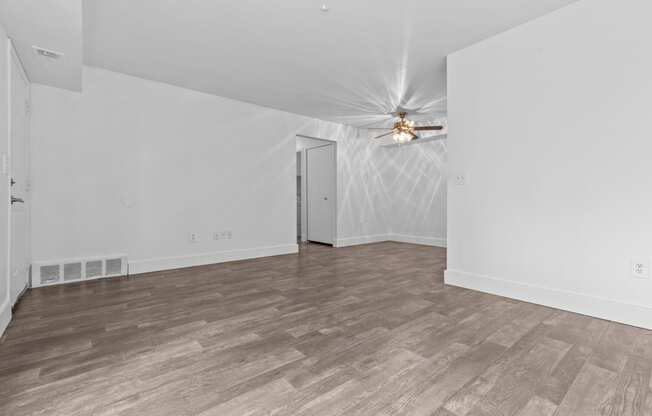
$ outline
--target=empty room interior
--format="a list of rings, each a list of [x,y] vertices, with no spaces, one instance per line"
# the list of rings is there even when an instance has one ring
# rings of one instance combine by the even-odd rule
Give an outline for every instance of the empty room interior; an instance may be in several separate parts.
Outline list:
[[[0,0],[0,335],[0,416],[243,416],[247,415],[652,416],[652,178],[650,118],[652,111],[652,2],[640,0],[274,0]]]

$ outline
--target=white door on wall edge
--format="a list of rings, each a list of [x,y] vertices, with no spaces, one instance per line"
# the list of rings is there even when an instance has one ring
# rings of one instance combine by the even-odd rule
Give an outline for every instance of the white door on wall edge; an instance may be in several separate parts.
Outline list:
[[[333,244],[333,237],[335,217],[334,199],[335,187],[335,148],[333,144],[306,149],[306,175],[307,211],[307,240],[328,244]]]
[[[9,250],[9,283],[12,306],[28,286],[29,276],[29,255],[28,234],[29,230],[28,185],[29,176],[28,171],[29,119],[29,82],[16,55],[12,52],[10,65],[11,79],[11,109],[10,168],[10,212],[11,216]]]

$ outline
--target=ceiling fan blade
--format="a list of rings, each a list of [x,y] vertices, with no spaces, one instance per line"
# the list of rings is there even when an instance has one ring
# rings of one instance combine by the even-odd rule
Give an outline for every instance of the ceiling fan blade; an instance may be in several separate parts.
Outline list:
[[[438,130],[442,130],[443,128],[443,126],[416,126],[412,128],[414,129],[412,130],[419,131],[423,131]]]
[[[380,127],[377,127],[373,128],[365,128],[368,130],[393,130],[393,128],[389,127],[382,128]]]
[[[389,132],[381,135],[379,136],[374,137],[374,139],[378,139],[383,137],[388,136],[394,133],[394,130],[393,130]]]

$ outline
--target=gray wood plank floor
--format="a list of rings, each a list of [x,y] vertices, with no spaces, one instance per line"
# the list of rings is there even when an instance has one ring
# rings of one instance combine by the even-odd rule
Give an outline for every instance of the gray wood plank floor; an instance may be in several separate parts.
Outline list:
[[[33,290],[19,303],[14,320],[0,343],[0,415],[171,415],[377,415],[516,416],[652,415],[652,332],[637,328],[444,285],[445,249],[396,243],[383,243],[339,249],[309,244],[299,254],[220,264],[181,270]]]

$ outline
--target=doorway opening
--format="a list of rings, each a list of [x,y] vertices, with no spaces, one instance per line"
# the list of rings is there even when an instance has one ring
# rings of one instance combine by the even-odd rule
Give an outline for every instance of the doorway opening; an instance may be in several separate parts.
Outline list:
[[[336,224],[336,142],[303,136],[297,136],[296,142],[297,174],[297,242],[302,243],[310,242],[331,245],[335,245]]]

